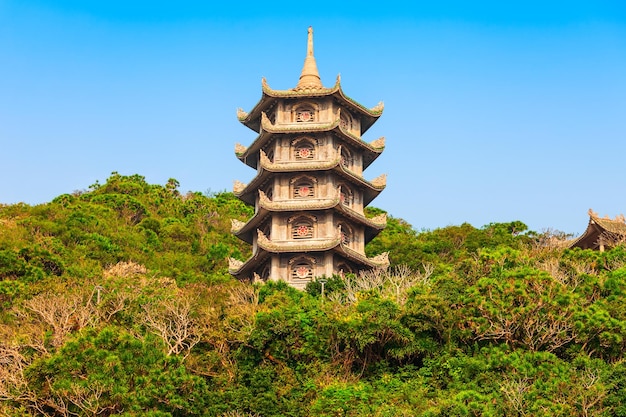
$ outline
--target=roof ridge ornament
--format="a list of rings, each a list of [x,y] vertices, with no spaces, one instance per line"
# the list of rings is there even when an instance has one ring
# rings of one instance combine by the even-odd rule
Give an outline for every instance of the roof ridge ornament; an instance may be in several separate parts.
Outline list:
[[[297,85],[293,90],[314,89],[323,88],[315,60],[313,49],[313,29],[310,25],[308,29],[307,48],[307,52],[301,74]]]
[[[239,121],[241,121],[245,120],[248,116],[248,112],[245,112],[242,108],[238,108],[237,111],[237,117]]]

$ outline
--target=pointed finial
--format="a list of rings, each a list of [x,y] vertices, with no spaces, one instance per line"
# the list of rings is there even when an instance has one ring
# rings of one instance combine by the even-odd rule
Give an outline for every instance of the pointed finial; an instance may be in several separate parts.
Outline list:
[[[308,27],[307,52],[303,67],[298,84],[294,90],[316,88],[323,88],[314,56],[313,47],[313,27]]]
[[[307,49],[307,56],[311,56],[312,57],[314,56],[313,49],[313,30],[311,26],[308,29]]]

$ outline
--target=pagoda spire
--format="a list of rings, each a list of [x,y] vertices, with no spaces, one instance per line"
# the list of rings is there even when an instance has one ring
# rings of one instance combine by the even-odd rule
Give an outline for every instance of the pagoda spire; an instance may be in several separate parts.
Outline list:
[[[313,51],[313,28],[309,26],[308,30],[307,53],[299,80],[299,81],[294,90],[316,88],[323,88],[317,67]]]

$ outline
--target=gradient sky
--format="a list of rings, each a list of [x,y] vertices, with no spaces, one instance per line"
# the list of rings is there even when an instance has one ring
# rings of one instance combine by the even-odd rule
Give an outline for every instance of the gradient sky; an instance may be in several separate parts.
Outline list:
[[[144,175],[149,183],[165,184],[170,177],[179,180],[181,191],[231,191],[234,178],[248,183],[256,173],[234,157],[234,143],[250,144],[257,135],[236,121],[236,108],[250,109],[260,100],[263,75],[274,90],[295,87],[305,58],[307,26],[314,26],[316,58],[323,84],[331,87],[340,72],[343,92],[369,108],[384,100],[385,112],[363,139],[387,138],[387,149],[365,173],[367,180],[387,172],[388,188],[371,204],[408,221],[417,231],[468,222],[477,227],[493,222],[521,220],[533,230],[555,229],[579,235],[586,227],[588,208],[612,217],[626,211],[626,1],[520,1],[354,2],[232,1],[219,6],[206,1],[169,1],[0,0],[0,203],[42,204],[61,194],[85,189],[96,181],[104,182],[111,172]]]

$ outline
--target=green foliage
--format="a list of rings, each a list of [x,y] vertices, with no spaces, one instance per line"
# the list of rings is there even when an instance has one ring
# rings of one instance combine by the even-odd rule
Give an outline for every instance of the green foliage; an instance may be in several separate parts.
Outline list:
[[[522,222],[492,223],[479,228],[466,224],[416,232],[405,220],[388,216],[388,226],[366,248],[369,256],[389,251],[392,267],[387,271],[316,278],[302,292],[274,280],[264,284],[237,283],[228,273],[227,257],[248,258],[251,248],[230,234],[230,219],[247,220],[254,212],[231,193],[180,193],[178,180],[171,179],[164,185],[148,184],[143,176],[114,173],[102,184],[96,182],[85,192],[61,195],[45,205],[0,205],[0,415],[17,416],[115,415],[128,416],[481,416],[626,416],[626,251],[623,245],[602,253],[546,246],[546,237],[528,230]],[[381,209],[367,208],[367,217],[383,213]]]
[[[108,327],[99,331],[89,330],[82,333],[74,340],[69,341],[56,353],[48,358],[37,360],[25,370],[26,379],[41,403],[57,405],[40,407],[51,412],[59,412],[62,404],[69,414],[81,415],[86,413],[110,415],[117,414],[132,416],[138,413],[151,412],[155,415],[203,415],[206,384],[202,378],[190,374],[182,364],[180,358],[165,356],[159,343],[152,338],[138,339],[118,328]]]

